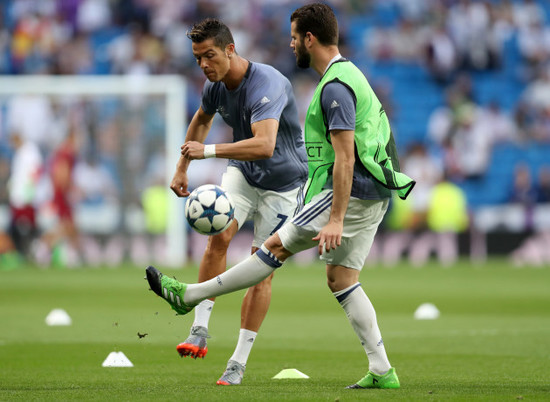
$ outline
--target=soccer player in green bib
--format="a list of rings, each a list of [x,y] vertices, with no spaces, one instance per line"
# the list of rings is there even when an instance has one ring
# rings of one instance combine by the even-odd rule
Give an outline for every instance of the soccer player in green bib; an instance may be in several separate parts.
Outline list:
[[[291,47],[294,51],[298,67],[314,69],[321,77],[306,115],[305,138],[308,155],[309,174],[304,208],[289,222],[268,238],[256,253],[214,279],[198,284],[185,284],[165,276],[153,267],[147,267],[146,274],[152,290],[167,301],[177,313],[185,314],[202,300],[248,287],[261,281],[282,265],[289,256],[316,246],[321,257],[325,261],[329,288],[344,310],[366,353],[368,361],[368,373],[349,388],[399,388],[400,384],[395,370],[389,362],[373,306],[359,283],[359,276],[374,239],[375,233],[387,210],[392,189],[404,200],[416,183],[400,171],[394,140],[386,114],[364,75],[354,64],[340,55],[338,47],[338,26],[336,17],[329,6],[317,3],[300,7],[291,16]]]

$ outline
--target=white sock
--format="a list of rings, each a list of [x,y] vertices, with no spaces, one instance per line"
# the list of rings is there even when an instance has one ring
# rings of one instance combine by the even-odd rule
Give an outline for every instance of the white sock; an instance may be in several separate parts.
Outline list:
[[[235,350],[233,354],[230,359],[236,361],[242,365],[246,365],[247,361],[257,335],[257,332],[241,328],[239,334],[238,342]]]
[[[193,327],[201,326],[202,327],[208,328],[208,324],[215,301],[208,299],[204,300],[195,307],[195,319],[193,325]]]
[[[359,283],[357,283],[349,287],[340,291],[333,293],[345,311],[348,318],[353,328],[360,340],[367,354],[369,362],[369,370],[378,375],[385,374],[391,367],[385,349],[377,322],[375,310],[372,304]]]
[[[188,284],[184,297],[184,303],[193,305],[205,299],[215,297],[242,289],[248,288],[260,282],[272,274],[274,270],[283,264],[262,245],[260,250],[235,266],[214,278],[204,282],[196,284]]]

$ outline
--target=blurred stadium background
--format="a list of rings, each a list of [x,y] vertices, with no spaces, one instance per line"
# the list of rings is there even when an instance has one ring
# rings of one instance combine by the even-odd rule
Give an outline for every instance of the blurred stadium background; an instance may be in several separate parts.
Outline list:
[[[28,261],[41,266],[114,266],[127,262],[140,265],[199,261],[206,238],[189,231],[179,212],[183,205],[167,189],[188,121],[198,106],[204,77],[194,61],[186,32],[196,20],[211,16],[222,18],[233,31],[238,52],[249,60],[272,64],[292,80],[302,120],[318,78],[313,73],[297,70],[289,44],[289,17],[292,10],[306,2],[282,0],[240,0],[239,6],[220,0],[7,0],[0,2],[0,72],[3,82],[0,99],[0,269],[17,268]],[[481,263],[494,254],[508,258],[517,266],[550,264],[550,3],[542,0],[479,1],[471,0],[328,0],[337,12],[341,31],[341,51],[364,71],[388,112],[400,152],[402,169],[419,182],[409,201],[393,203],[368,262],[390,266],[404,259],[418,266],[433,258],[448,266],[462,257]],[[226,161],[216,159],[194,162],[190,171],[191,186],[219,182]],[[230,263],[249,253],[251,234],[245,230],[236,238],[230,252]],[[214,143],[231,140],[231,131],[217,118],[207,141]],[[181,84],[181,111],[175,118],[169,94]],[[160,84],[157,91],[137,91],[164,75],[177,84]],[[116,84],[99,84],[92,90],[86,83],[93,76],[115,79]],[[169,134],[175,120],[181,129],[173,138]],[[182,245],[181,255],[173,256],[175,242]],[[71,80],[63,92],[59,79],[65,77]],[[312,253],[297,258],[312,259]]]

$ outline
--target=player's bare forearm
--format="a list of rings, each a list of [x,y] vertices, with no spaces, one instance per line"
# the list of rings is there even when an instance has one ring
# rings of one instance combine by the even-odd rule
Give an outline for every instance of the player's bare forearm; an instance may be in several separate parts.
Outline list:
[[[338,157],[334,163],[333,174],[333,198],[329,222],[342,223],[344,219],[347,209],[351,192],[353,177],[353,171],[354,161],[352,160],[338,161]]]
[[[181,156],[178,161],[175,172],[170,185],[170,189],[179,197],[185,197],[189,195],[188,186],[188,181],[187,170],[190,160],[182,156]]]
[[[216,147],[216,157],[225,158],[247,161],[265,159],[270,158],[273,154],[275,147],[279,122],[274,119],[266,119],[253,123],[251,126],[253,137],[248,139],[229,144],[218,144]]]
[[[187,134],[186,132],[185,142],[192,141],[197,141],[203,144],[209,132],[212,125],[214,115],[209,115],[204,112],[200,107],[193,117],[188,127]]]
[[[253,137],[232,143],[215,144],[213,152],[216,158],[234,159],[244,161],[250,161],[270,158],[273,154],[275,148],[278,125],[278,121],[274,119],[268,119],[255,123],[251,126]],[[193,141],[188,141],[182,147],[182,155],[189,159],[201,159],[205,158],[205,146],[199,142]]]
[[[313,240],[319,242],[318,250],[321,255],[324,250],[329,251],[340,246],[343,229],[343,223],[350,197],[353,178],[353,172],[355,160],[354,151],[354,131],[338,131],[331,136],[332,142],[335,152],[335,160],[333,168],[333,198],[329,222],[325,226]]]
[[[250,161],[270,158],[272,156],[274,148],[269,140],[261,138],[254,137],[249,139],[239,141],[234,143],[218,144],[216,146],[216,157],[246,161]]]
[[[333,168],[333,201],[331,211],[330,222],[343,222],[344,217],[348,206],[353,180],[353,175],[355,160],[355,142],[354,131],[342,130],[336,130],[331,132],[331,140],[335,153],[335,160]]]
[[[211,127],[214,116],[205,113],[200,106],[193,117],[189,125],[186,136],[186,142],[181,147],[181,155],[178,161],[174,175],[170,185],[171,190],[179,197],[184,197],[189,196],[187,170],[191,159],[185,154],[184,149],[188,142],[196,142],[201,145],[206,138]]]
[[[343,230],[343,223],[349,200],[351,189],[351,185],[353,174],[353,163],[339,163],[336,159],[333,171],[333,199],[329,221],[321,230],[317,236],[312,239],[319,242],[318,249],[319,255],[323,254],[323,249],[329,251],[336,248],[341,245],[341,241]]]
[[[199,152],[201,157],[197,157],[194,155],[198,155],[198,151],[193,152],[193,149],[197,148],[204,149],[203,144],[210,130],[214,116],[206,114],[200,107],[193,117],[189,125],[184,143],[180,148],[180,152],[182,157],[188,160],[186,169],[191,159],[202,159],[203,151]],[[189,148],[189,144],[197,144],[191,151]]]
[[[199,141],[202,143],[206,138],[211,127],[213,119],[213,115],[206,114],[200,107],[193,117],[189,125],[186,136],[186,141]],[[189,196],[187,170],[191,159],[185,156],[182,150],[181,155],[177,163],[174,175],[170,185],[171,190],[179,197]],[[185,147],[185,143],[181,148]]]

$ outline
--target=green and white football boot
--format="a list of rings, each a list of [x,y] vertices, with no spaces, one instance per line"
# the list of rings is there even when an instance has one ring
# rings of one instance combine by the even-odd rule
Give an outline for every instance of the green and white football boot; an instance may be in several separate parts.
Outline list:
[[[345,387],[351,389],[365,389],[369,388],[388,389],[395,389],[400,388],[400,383],[398,377],[396,373],[395,368],[390,368],[386,374],[382,375],[373,374],[370,370],[365,377],[364,377],[355,384]]]
[[[186,305],[183,300],[187,285],[172,278],[170,278],[163,274],[155,268],[149,265],[146,270],[146,275],[150,288],[159,296],[166,300],[175,311],[180,315],[184,315],[193,310],[194,306]]]

